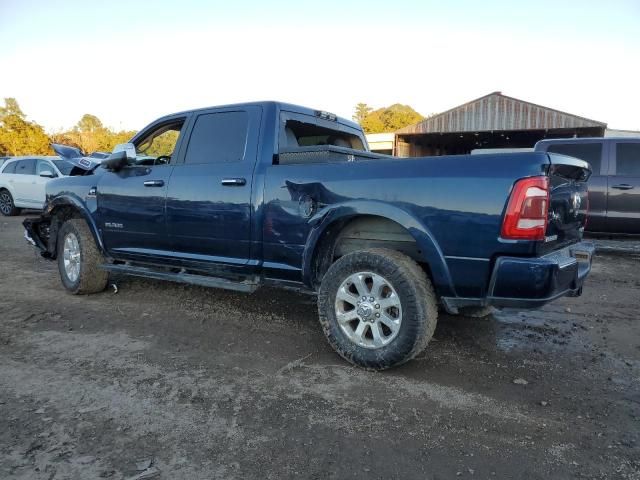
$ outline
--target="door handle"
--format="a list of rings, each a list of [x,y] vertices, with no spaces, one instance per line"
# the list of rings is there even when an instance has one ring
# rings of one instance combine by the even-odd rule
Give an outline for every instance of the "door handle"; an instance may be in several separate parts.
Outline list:
[[[243,186],[247,183],[245,178],[226,178],[222,179],[221,184],[224,186]]]
[[[144,181],[144,186],[147,187],[160,187],[164,186],[164,181],[162,180],[147,180],[149,181]]]
[[[634,186],[629,184],[619,184],[618,185],[614,185],[610,188],[616,189],[623,190],[630,190],[634,188]]]

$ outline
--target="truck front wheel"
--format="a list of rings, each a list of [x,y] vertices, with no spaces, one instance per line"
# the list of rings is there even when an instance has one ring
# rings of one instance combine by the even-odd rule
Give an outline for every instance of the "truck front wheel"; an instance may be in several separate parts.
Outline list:
[[[59,272],[63,286],[73,294],[87,294],[100,292],[106,287],[108,280],[108,273],[98,267],[104,262],[104,258],[98,249],[88,226],[84,220],[78,219],[70,219],[63,224],[59,231],[57,243],[57,256]]]
[[[344,358],[355,365],[374,370],[382,370],[405,363],[423,350],[432,336],[437,323],[437,302],[432,286],[425,273],[416,262],[404,254],[389,249],[370,249],[351,253],[340,258],[329,268],[321,283],[318,299],[320,324],[331,346]]]

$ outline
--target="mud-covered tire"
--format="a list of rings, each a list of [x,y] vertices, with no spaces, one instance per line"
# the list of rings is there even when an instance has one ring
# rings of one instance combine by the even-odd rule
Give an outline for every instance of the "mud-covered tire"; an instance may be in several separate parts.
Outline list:
[[[464,316],[474,318],[483,318],[487,317],[492,314],[496,310],[490,306],[485,306],[483,307],[463,307],[459,308],[458,316]]]
[[[88,294],[100,292],[105,289],[108,281],[108,272],[99,268],[104,262],[104,258],[98,249],[92,234],[84,219],[69,219],[63,224],[58,233],[57,248],[57,255],[58,267],[62,284],[69,291],[74,294]],[[77,276],[68,274],[65,265],[65,243],[68,237],[76,239],[79,247],[79,271]]]
[[[0,213],[4,216],[14,216],[20,213],[21,209],[15,206],[13,198],[11,194],[8,190],[4,189],[0,189]]]
[[[332,264],[323,278],[319,289],[318,302],[320,324],[329,343],[342,357],[351,363],[364,368],[374,370],[382,370],[400,365],[412,359],[423,350],[433,335],[437,321],[437,300],[431,283],[424,271],[414,260],[399,252],[387,249],[368,249],[347,254]],[[372,348],[362,347],[350,339],[338,322],[337,299],[338,292],[346,280],[358,272],[371,272],[384,278],[396,292],[401,306],[402,317],[398,331],[390,342],[383,346]]]

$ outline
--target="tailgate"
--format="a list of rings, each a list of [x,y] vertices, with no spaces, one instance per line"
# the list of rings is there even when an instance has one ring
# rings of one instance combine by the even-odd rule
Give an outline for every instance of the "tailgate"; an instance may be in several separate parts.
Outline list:
[[[549,215],[543,250],[548,251],[557,249],[580,241],[586,224],[588,208],[588,192],[587,181],[592,172],[588,163],[577,158],[549,153],[550,166],[548,171],[550,191]]]

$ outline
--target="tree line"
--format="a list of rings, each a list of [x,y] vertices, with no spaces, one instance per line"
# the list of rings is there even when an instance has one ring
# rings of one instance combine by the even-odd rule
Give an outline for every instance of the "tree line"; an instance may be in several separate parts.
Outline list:
[[[54,155],[50,143],[59,143],[77,147],[87,155],[96,151],[111,152],[116,144],[127,142],[137,131],[115,131],[104,126],[97,116],[85,113],[75,126],[69,130],[47,134],[42,126],[35,122],[28,120],[15,98],[4,98],[4,106],[0,106],[0,156],[39,155]],[[355,107],[353,119],[358,122],[366,133],[375,133],[394,132],[406,126],[419,122],[426,118],[407,105],[396,104],[375,110],[365,103],[358,103]]]
[[[99,118],[91,114],[84,114],[75,126],[69,130],[47,134],[42,126],[35,122],[28,120],[15,98],[4,98],[4,106],[0,106],[0,156],[43,155],[55,155],[50,146],[51,143],[59,143],[76,147],[88,154],[98,151],[111,152],[116,144],[127,142],[137,132],[133,131],[114,131],[103,125]]]
[[[408,105],[396,104],[375,110],[365,103],[358,103],[355,107],[355,111],[352,118],[361,125],[365,133],[385,133],[394,132],[404,127],[415,124],[426,118]]]

